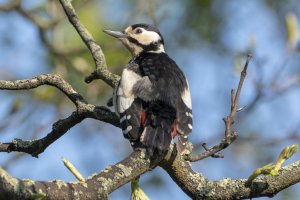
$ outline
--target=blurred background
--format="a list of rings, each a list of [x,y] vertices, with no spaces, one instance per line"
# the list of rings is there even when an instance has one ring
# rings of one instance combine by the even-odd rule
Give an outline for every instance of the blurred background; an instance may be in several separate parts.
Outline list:
[[[201,144],[206,142],[209,147],[219,143],[224,133],[223,117],[228,115],[230,107],[230,88],[236,88],[247,53],[251,52],[253,56],[240,100],[240,107],[246,106],[244,110],[238,114],[234,129],[239,132],[239,139],[223,152],[226,158],[220,159],[209,158],[192,164],[194,169],[210,179],[217,180],[227,177],[232,178],[247,178],[254,169],[275,161],[281,150],[286,146],[300,141],[300,78],[299,33],[300,5],[298,0],[255,0],[249,1],[229,0],[225,1],[211,0],[198,0],[182,1],[176,0],[154,1],[115,0],[113,4],[110,0],[73,0],[72,2],[81,20],[101,46],[105,54],[109,68],[112,72],[120,74],[124,66],[130,60],[130,55],[120,43],[102,32],[103,28],[121,30],[131,24],[143,22],[157,25],[164,36],[166,51],[177,63],[185,73],[190,83],[193,104],[194,126],[191,141],[195,146],[194,152],[203,152]],[[0,0],[0,79],[11,80],[30,78],[43,73],[54,73],[62,76],[81,94],[91,103],[104,106],[112,94],[112,89],[100,80],[88,84],[84,83],[84,77],[90,74],[94,68],[92,57],[76,32],[67,20],[58,1],[12,0]],[[85,177],[123,159],[132,151],[128,142],[123,138],[120,129],[89,118],[73,128],[36,159],[22,153],[0,154],[0,165],[15,177],[39,180],[48,180],[59,179],[67,181],[76,180],[63,165],[61,157],[69,159]],[[0,142],[11,142],[14,138],[33,139],[44,137],[50,131],[54,122],[69,115],[75,108],[69,100],[55,88],[45,86],[29,91],[0,91]],[[162,169],[158,168],[142,176],[141,185],[151,199],[189,199]],[[297,200],[300,194],[300,184],[286,189],[273,199]],[[110,199],[130,199],[130,183],[111,193]],[[299,160],[299,153],[288,160],[286,164]]]

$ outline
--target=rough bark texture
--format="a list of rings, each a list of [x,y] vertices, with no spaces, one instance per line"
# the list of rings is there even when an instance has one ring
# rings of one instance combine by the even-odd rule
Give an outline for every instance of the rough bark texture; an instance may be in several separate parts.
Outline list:
[[[189,162],[183,161],[180,157],[176,155],[176,152],[173,152],[173,154],[169,160],[161,163],[161,165],[181,189],[188,195],[193,199],[210,199],[215,200],[220,199],[246,199],[250,198],[266,196],[271,197],[275,195],[282,190],[300,181],[300,160],[294,163],[281,169],[278,176],[266,176],[256,179],[250,187],[245,187],[246,179],[240,179],[236,180],[228,178],[216,181],[212,181],[207,179],[200,173],[193,171],[191,167]]]
[[[152,169],[156,166],[155,162],[150,160],[148,155],[145,150],[135,150],[132,154],[122,161],[114,165],[110,165],[99,173],[91,176],[84,182],[65,182],[57,180],[48,182],[40,181],[34,181],[25,179],[21,180],[10,176],[6,171],[0,168],[0,199],[32,199],[35,197],[42,197],[42,199],[92,199],[106,199],[110,193],[134,178]],[[278,176],[266,176],[256,179],[250,188],[245,186],[246,179],[240,179],[236,180],[227,178],[217,181],[212,181],[207,179],[203,175],[192,170],[189,162],[185,161],[177,153],[176,148],[172,148],[170,152],[171,156],[163,160],[160,164],[183,191],[193,199],[244,199],[265,196],[272,197],[282,190],[300,181],[300,160],[294,163],[281,169]]]
[[[27,199],[34,199],[34,197],[42,197],[42,199],[56,200],[59,199],[107,199],[108,194],[130,181],[132,179],[144,173],[150,169],[150,160],[144,150],[137,150],[121,162],[107,167],[99,173],[91,176],[84,182],[68,182],[68,183],[58,180],[46,182],[42,181],[34,181],[26,179],[21,180],[10,176],[6,171],[0,168],[0,199],[22,200]]]

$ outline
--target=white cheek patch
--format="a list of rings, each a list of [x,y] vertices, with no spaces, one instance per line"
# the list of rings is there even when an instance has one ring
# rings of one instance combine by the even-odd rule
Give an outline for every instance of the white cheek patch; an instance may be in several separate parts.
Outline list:
[[[159,34],[153,31],[148,31],[142,28],[140,28],[144,31],[140,34],[132,34],[131,37],[132,37],[138,41],[142,44],[144,45],[148,45],[153,42],[157,42],[157,41],[161,40],[161,38]]]

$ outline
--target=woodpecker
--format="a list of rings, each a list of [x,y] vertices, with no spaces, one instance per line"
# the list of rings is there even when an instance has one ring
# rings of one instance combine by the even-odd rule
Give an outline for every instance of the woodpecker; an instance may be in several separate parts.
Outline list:
[[[132,58],[123,71],[121,78],[114,92],[114,104],[116,112],[119,115],[121,127],[125,138],[129,140],[133,148],[141,147],[145,147],[152,156],[156,152],[161,155],[167,152],[174,137],[178,137],[177,144],[178,150],[182,153],[185,149],[189,133],[192,131],[192,105],[188,82],[184,74],[175,62],[166,53],[164,49],[164,40],[159,30],[154,26],[146,24],[134,24],[122,31],[102,30],[107,34],[120,40],[130,52],[132,54]]]

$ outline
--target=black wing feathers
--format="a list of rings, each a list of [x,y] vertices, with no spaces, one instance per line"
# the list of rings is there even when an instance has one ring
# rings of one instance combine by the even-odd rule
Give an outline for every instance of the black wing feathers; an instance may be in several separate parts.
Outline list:
[[[181,94],[187,86],[187,84],[183,72],[179,69],[177,65],[167,54],[163,53],[159,54],[151,53],[145,53],[140,55],[136,60],[140,69],[141,75],[148,78],[151,83],[151,87],[140,87],[140,91],[148,91],[147,97],[153,100],[160,100],[165,102],[176,108],[179,101],[181,101]],[[135,94],[139,97],[139,92]]]
[[[140,138],[141,132],[141,119],[142,103],[140,99],[135,99],[134,101],[129,108],[122,113],[120,113],[120,119],[121,127],[123,131],[124,137],[128,139],[132,142],[134,143]]]
[[[192,124],[193,126],[192,117],[192,110],[190,109],[182,102],[183,103],[179,104],[176,122],[176,127],[178,135],[178,139],[177,146],[179,151],[182,152],[184,151],[186,143],[187,143],[189,133],[192,131]]]

